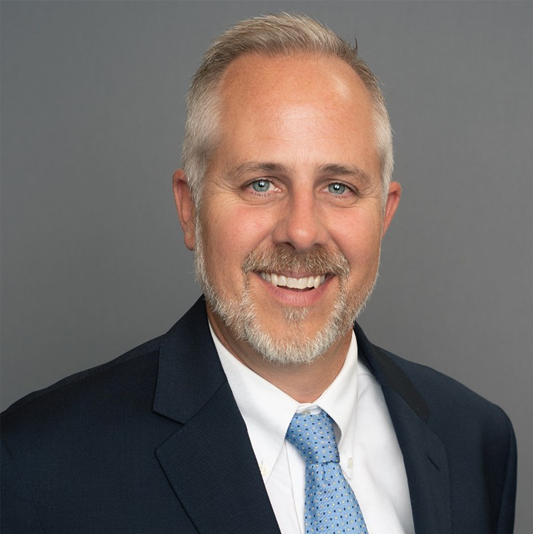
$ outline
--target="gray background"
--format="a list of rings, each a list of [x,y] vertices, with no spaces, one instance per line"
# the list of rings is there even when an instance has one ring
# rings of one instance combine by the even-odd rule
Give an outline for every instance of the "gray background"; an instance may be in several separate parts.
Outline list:
[[[531,532],[531,506],[533,304],[532,285],[532,87],[533,3],[513,2],[2,2],[2,406],[72,373],[106,361],[171,327],[200,294],[192,279],[192,255],[184,248],[171,193],[171,174],[179,165],[187,85],[209,41],[237,20],[260,13],[296,9],[321,19],[348,40],[357,35],[360,51],[383,82],[395,132],[396,178],[405,187],[402,203],[385,242],[379,285],[361,322],[371,340],[407,358],[430,365],[458,379],[505,409],[513,420],[519,441],[520,463],[517,533]]]

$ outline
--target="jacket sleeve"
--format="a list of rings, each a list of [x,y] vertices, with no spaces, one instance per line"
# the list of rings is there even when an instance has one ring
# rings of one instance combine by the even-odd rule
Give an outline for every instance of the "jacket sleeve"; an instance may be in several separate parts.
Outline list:
[[[39,520],[36,508],[27,485],[15,462],[15,461],[2,440],[1,449],[1,482],[0,531],[4,534],[45,534]]]
[[[507,421],[509,441],[506,471],[503,486],[498,524],[497,534],[512,534],[514,530],[516,489],[517,483],[517,447],[515,435],[510,420],[506,417]]]

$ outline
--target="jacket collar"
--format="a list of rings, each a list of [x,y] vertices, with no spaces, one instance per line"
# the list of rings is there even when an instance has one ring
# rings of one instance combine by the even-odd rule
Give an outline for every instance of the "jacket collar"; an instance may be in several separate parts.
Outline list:
[[[183,424],[200,411],[226,381],[225,375],[217,355],[209,330],[205,302],[202,296],[185,315],[163,336],[160,348],[159,367],[155,398],[153,407],[155,412],[174,420]]]
[[[429,409],[425,401],[403,370],[380,348],[370,343],[360,326],[355,324],[354,329],[357,339],[359,352],[358,356],[369,368],[382,387],[391,389],[400,397],[423,422],[427,422],[429,417]]]

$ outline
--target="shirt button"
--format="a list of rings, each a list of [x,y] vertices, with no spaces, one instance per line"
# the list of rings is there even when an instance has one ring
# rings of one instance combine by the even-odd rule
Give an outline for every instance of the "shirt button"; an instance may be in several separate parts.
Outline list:
[[[268,471],[268,466],[262,462],[259,467],[260,471],[260,472],[263,477],[267,475]]]
[[[348,460],[348,468],[352,469],[353,467],[353,458],[350,457]]]

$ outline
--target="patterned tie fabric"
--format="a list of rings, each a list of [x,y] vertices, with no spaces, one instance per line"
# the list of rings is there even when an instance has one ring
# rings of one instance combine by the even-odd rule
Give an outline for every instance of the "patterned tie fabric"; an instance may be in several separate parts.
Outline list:
[[[326,412],[322,411],[318,414],[295,414],[289,426],[286,437],[287,441],[296,447],[306,464],[305,497],[305,534],[327,533],[344,534],[350,533],[367,534],[366,524],[354,493],[343,474],[339,462],[339,455],[333,425],[333,421]]]

